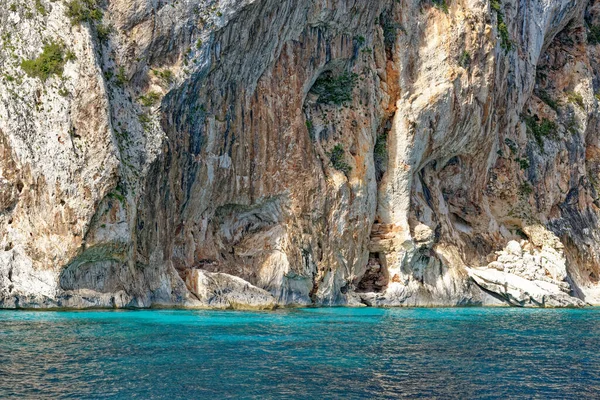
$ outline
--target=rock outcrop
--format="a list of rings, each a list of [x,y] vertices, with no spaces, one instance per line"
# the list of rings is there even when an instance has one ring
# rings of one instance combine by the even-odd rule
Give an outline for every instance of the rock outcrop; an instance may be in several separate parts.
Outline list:
[[[517,241],[510,241],[507,245],[505,250],[497,252],[498,258],[483,268],[467,268],[469,275],[480,287],[489,292],[496,294],[509,303],[516,306],[573,307],[583,306],[584,304],[581,300],[573,296],[573,290],[568,281],[566,262],[561,250],[562,246],[556,238],[549,234],[550,238],[556,239],[542,245],[541,251],[535,248],[527,241],[523,241],[526,251]],[[559,247],[558,251],[552,245]],[[533,249],[529,252],[527,248]]]
[[[0,12],[0,307],[137,307],[164,306],[260,308],[295,305],[370,305],[374,306],[461,305],[575,306],[600,303],[600,140],[598,135],[600,90],[600,6],[593,0],[311,0],[109,0],[36,1],[33,5],[14,1]]]
[[[270,293],[265,290],[252,285],[240,278],[223,273],[210,273],[196,269],[187,272],[185,280],[187,286],[191,292],[198,300],[201,306],[208,308],[237,309],[264,310],[274,309],[277,304],[276,300]]]

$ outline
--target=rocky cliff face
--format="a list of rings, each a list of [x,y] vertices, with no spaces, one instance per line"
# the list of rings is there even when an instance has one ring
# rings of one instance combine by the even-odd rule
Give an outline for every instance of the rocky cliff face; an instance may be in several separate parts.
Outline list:
[[[588,0],[185,0],[81,0],[59,1],[37,0],[28,6],[16,1],[0,9],[0,307],[130,307],[167,306],[258,308],[292,305],[366,305],[380,306],[509,304],[523,306],[577,306],[600,303],[599,173],[600,5]]]

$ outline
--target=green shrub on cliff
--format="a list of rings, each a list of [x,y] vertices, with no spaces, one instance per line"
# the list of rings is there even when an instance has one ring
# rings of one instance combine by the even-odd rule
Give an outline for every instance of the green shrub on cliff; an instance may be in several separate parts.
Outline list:
[[[387,159],[388,154],[387,147],[387,142],[388,136],[386,132],[382,134],[378,135],[374,148],[374,154],[375,164],[379,163],[383,164]]]
[[[350,172],[352,168],[350,165],[345,162],[345,150],[341,144],[336,144],[332,150],[328,155],[332,164],[334,168],[345,173],[346,174]]]
[[[123,66],[119,66],[118,70],[115,76],[115,82],[117,86],[121,87],[125,85],[128,81],[127,75],[124,67]]]
[[[42,54],[38,58],[27,60],[23,60],[21,63],[21,67],[28,76],[40,78],[42,81],[46,81],[50,76],[55,75],[61,76],[63,72],[66,61],[65,52],[63,44],[56,42],[52,42],[44,45]]]
[[[159,101],[161,97],[160,93],[153,91],[152,91],[144,95],[140,96],[138,100],[139,100],[141,104],[145,107],[149,107],[153,106]]]
[[[588,43],[594,45],[600,44],[600,25],[590,25],[589,27],[589,31],[587,36],[588,38]]]
[[[513,46],[508,30],[508,28],[504,20],[504,15],[502,11],[502,6],[499,0],[491,0],[490,5],[491,9],[496,12],[498,25],[498,33],[500,37],[501,47],[507,52],[511,50]]]
[[[403,29],[401,25],[394,20],[388,15],[387,16],[385,13],[380,16],[380,24],[382,28],[385,48],[390,51],[393,47],[397,38],[399,29],[401,32]]]
[[[449,11],[448,4],[447,6],[446,0],[432,0],[433,5],[437,8],[443,12],[447,14]]]
[[[96,27],[96,31],[98,39],[101,43],[105,43],[108,42],[110,36],[114,29],[113,29],[112,25],[108,25],[98,24]]]
[[[548,92],[544,90],[540,90],[538,93],[538,97],[545,103],[550,107],[557,112],[558,112],[559,108],[559,102],[553,99]]]
[[[459,65],[464,68],[467,69],[468,69],[471,63],[471,57],[470,53],[466,50],[464,50],[461,55],[459,59]]]
[[[545,118],[540,121],[536,116],[523,116],[528,130],[534,137],[539,146],[543,149],[543,138],[547,137],[552,138],[556,138],[557,134],[558,127],[556,123]]]
[[[67,9],[65,14],[70,20],[72,25],[77,25],[86,22],[98,21],[102,19],[102,14],[101,10],[97,8],[96,0],[70,0],[66,5]]]
[[[578,106],[582,109],[585,109],[585,106],[583,97],[580,93],[572,91],[571,92],[567,92],[567,95],[568,101]]]
[[[387,145],[388,135],[387,130],[377,136],[376,142],[374,146],[373,154],[374,160],[374,164],[376,173],[376,177],[379,181],[382,178],[387,168],[386,168],[388,160],[388,149]]]
[[[168,86],[169,85],[175,80],[174,75],[172,71],[167,69],[163,69],[165,70],[152,70],[152,71],[156,77],[160,79],[163,84]]]
[[[358,76],[356,74],[345,72],[338,76],[334,76],[329,72],[319,77],[312,88],[311,91],[319,96],[317,102],[323,104],[332,104],[341,105],[352,100],[352,93],[357,81]]]
[[[514,160],[518,163],[521,170],[525,170],[529,168],[530,166],[529,160],[524,158],[516,157]]]
[[[491,0],[490,2],[490,6],[493,11],[497,12],[501,12],[501,4],[499,0]]]
[[[532,194],[533,192],[533,187],[527,182],[523,182],[519,187],[518,192],[519,190],[519,194],[526,197]]]
[[[47,15],[47,11],[43,4],[42,5],[41,0],[35,0],[35,1],[34,5],[37,12],[43,16],[45,16]]]

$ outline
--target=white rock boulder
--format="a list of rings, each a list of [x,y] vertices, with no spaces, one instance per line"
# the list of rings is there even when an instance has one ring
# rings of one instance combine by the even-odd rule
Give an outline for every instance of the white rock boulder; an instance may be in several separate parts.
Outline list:
[[[506,252],[509,254],[516,256],[521,256],[523,252],[521,245],[516,241],[513,240],[509,241],[506,247]]]
[[[213,273],[197,269],[193,269],[187,275],[185,281],[188,288],[193,295],[195,295],[202,305],[210,308],[227,309],[262,310],[267,310],[274,309],[277,304],[276,300],[273,295],[265,290],[253,285],[241,278],[223,273]]]
[[[479,286],[488,291],[495,293],[507,301],[510,305],[520,306],[543,307],[581,307],[585,305],[583,301],[564,292],[560,286],[550,282],[539,280],[529,280],[515,274],[509,273],[492,268],[467,268],[469,275]]]

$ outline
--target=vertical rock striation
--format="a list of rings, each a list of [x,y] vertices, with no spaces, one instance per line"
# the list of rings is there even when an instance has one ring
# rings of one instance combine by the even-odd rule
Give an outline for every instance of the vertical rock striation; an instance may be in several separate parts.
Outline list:
[[[174,306],[260,309],[291,305],[369,305],[373,306],[460,305],[577,306],[600,303],[600,237],[597,232],[600,148],[597,138],[600,22],[594,0],[375,0],[318,0],[314,1],[272,0],[109,1],[73,0],[62,3],[42,0],[31,6],[15,3],[0,11],[2,77],[0,83],[0,307],[125,307]],[[50,49],[61,49],[50,65]],[[74,2],[87,13],[74,13]]]

